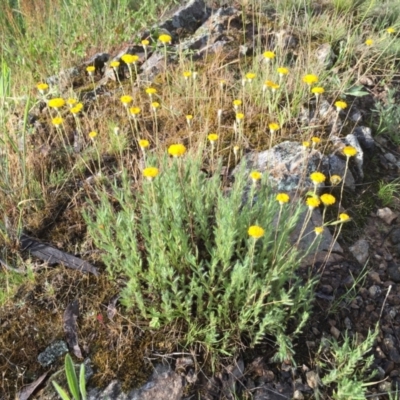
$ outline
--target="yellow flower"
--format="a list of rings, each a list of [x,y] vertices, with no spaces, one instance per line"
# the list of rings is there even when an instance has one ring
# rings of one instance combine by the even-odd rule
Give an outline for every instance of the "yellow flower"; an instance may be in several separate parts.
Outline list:
[[[233,148],[233,151],[235,155],[236,157],[238,153],[240,149],[241,148],[237,145],[236,144]]]
[[[110,64],[111,67],[115,69],[119,67],[120,63],[119,61],[112,61]]]
[[[186,115],[186,120],[188,124],[189,125],[190,125],[193,118],[193,115]]]
[[[324,182],[326,180],[326,176],[323,173],[319,172],[312,172],[310,176],[311,181],[315,184],[319,184]]]
[[[208,140],[212,143],[218,140],[218,135],[216,133],[212,133],[208,135]]]
[[[182,144],[172,144],[168,149],[168,153],[174,157],[179,157],[183,155],[186,151],[186,147]]]
[[[150,96],[158,92],[157,91],[155,88],[151,87],[148,88],[144,91]]]
[[[387,33],[392,34],[396,32],[396,30],[392,27],[390,27],[386,29]]]
[[[334,186],[339,184],[342,180],[342,178],[338,175],[333,175],[330,177],[330,181],[333,186],[334,184]]]
[[[89,134],[89,136],[92,140],[93,139],[97,136],[97,132],[93,131],[92,130]]]
[[[149,45],[150,44],[149,40],[145,39],[141,41],[142,46],[145,47]]]
[[[252,182],[255,183],[262,178],[262,174],[258,171],[253,171],[249,174],[250,178],[254,181]]]
[[[90,74],[88,75],[92,75],[95,71],[95,67],[93,66],[88,66],[86,69],[86,71]]]
[[[321,141],[321,139],[317,137],[312,137],[311,140],[313,144],[314,145],[319,144]]]
[[[139,107],[131,107],[129,110],[131,115],[135,117],[139,114],[140,114],[141,110]]]
[[[170,43],[172,39],[170,35],[164,34],[163,34],[159,36],[158,40],[164,44],[169,43]]]
[[[307,85],[311,85],[318,82],[318,80],[319,80],[317,76],[313,74],[308,74],[303,77],[303,82],[307,84]]]
[[[67,104],[71,107],[77,103],[77,100],[73,98],[68,98],[66,102],[67,102]]]
[[[191,71],[184,71],[183,74],[184,78],[186,78],[186,79],[190,77],[192,75]]]
[[[264,88],[265,89],[269,87],[270,88],[274,91],[280,87],[278,83],[277,85],[275,82],[268,80],[266,81],[265,81],[263,86]]]
[[[61,98],[52,98],[54,99],[50,99],[48,103],[48,106],[52,108],[60,108],[64,106],[65,104],[65,100]]]
[[[135,55],[128,54],[124,54],[121,58],[123,62],[125,62],[127,64],[132,64],[138,61],[139,60],[139,56]]]
[[[276,56],[274,52],[270,51],[265,51],[263,54],[264,58],[268,61],[275,58],[275,56]]]
[[[70,112],[73,114],[77,114],[82,110],[83,106],[83,104],[81,103],[79,103],[74,106],[74,107],[70,109]]]
[[[245,75],[246,79],[250,80],[250,81],[256,77],[256,75],[257,74],[250,72]]]
[[[158,168],[154,167],[148,167],[143,170],[143,176],[149,180],[151,181],[153,179],[159,174],[159,172]]]
[[[326,206],[328,206],[334,204],[336,200],[334,196],[326,193],[326,194],[321,195],[320,198],[321,202]]]
[[[235,108],[239,107],[242,103],[242,101],[238,99],[235,99],[233,102],[233,104]]]
[[[321,202],[320,201],[317,197],[308,197],[306,201],[306,203],[308,206],[310,210],[314,210],[313,209],[318,207],[319,206]]]
[[[48,88],[49,87],[48,84],[44,83],[38,83],[36,86],[39,91],[39,92],[43,94]]]
[[[140,140],[139,141],[139,145],[142,150],[143,150],[149,147],[149,141],[144,139]]]
[[[263,234],[265,233],[264,229],[259,226],[253,225],[255,226],[250,226],[248,230],[248,235],[253,238],[256,239],[258,239],[265,235]]]
[[[278,66],[277,71],[280,76],[287,75],[289,73],[289,69],[285,67],[279,67]]]
[[[349,215],[345,213],[341,213],[339,216],[340,221],[345,222],[349,220],[350,218],[350,216]]]
[[[311,92],[317,96],[324,93],[325,91],[323,87],[320,87],[316,86],[311,89]]]
[[[365,45],[370,46],[372,46],[374,42],[372,39],[368,39],[365,41]]]
[[[290,198],[288,194],[284,193],[279,193],[278,195],[277,193],[276,199],[280,204],[281,205],[282,205],[289,202]]]
[[[273,133],[279,129],[280,129],[280,127],[278,123],[273,123],[275,122],[271,123],[268,125],[271,133]]]
[[[357,153],[357,149],[352,146],[345,146],[342,151],[343,151],[344,155],[348,156],[346,157],[351,157],[356,155]]]
[[[157,108],[160,107],[160,103],[156,102],[152,102],[151,105],[152,108],[155,112]]]
[[[237,113],[236,116],[236,120],[239,124],[244,118],[244,114],[242,113]]]
[[[52,119],[52,124],[57,127],[60,126],[63,122],[63,118],[59,117],[56,117]]]
[[[310,147],[310,143],[307,141],[303,141],[302,145],[304,149],[308,149],[306,148]]]
[[[346,108],[347,108],[347,103],[343,101],[337,101],[333,104],[336,106],[337,110],[338,111],[342,110]]]
[[[126,107],[133,101],[133,98],[131,96],[127,95],[124,95],[120,97],[120,100],[122,104]]]
[[[318,226],[320,227],[315,227],[314,232],[315,232],[317,236],[323,233],[324,229],[324,227],[322,226]]]

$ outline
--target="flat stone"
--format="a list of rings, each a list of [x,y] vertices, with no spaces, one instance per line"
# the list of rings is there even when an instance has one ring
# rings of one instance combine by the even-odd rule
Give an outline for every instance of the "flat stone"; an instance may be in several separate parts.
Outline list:
[[[352,246],[349,249],[353,255],[361,265],[365,264],[369,256],[369,243],[364,239],[360,239]]]
[[[44,367],[47,367],[55,362],[58,358],[67,353],[68,353],[68,347],[66,342],[62,340],[57,340],[50,344],[43,352],[39,354],[38,358],[38,362]]]
[[[377,216],[380,218],[389,225],[394,221],[397,219],[398,215],[391,210],[390,208],[386,207],[385,208],[379,209],[377,212]]]

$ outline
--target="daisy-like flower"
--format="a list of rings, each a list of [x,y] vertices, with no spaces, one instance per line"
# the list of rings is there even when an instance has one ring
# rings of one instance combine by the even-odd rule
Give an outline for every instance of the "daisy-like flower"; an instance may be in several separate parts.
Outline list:
[[[61,125],[62,125],[63,121],[63,118],[59,117],[56,117],[52,119],[52,124],[57,127]]]
[[[262,176],[261,172],[257,171],[252,171],[249,175],[252,180],[254,184],[259,180],[263,177]]]
[[[146,88],[145,91],[150,97],[154,94],[158,93],[157,92],[157,89],[156,89],[152,87],[148,87],[150,88]]]
[[[93,131],[92,130],[89,134],[89,138],[93,139],[97,136],[97,132]]]
[[[269,123],[268,128],[269,126],[270,132],[272,135],[275,132],[280,129],[280,127],[278,123],[272,122],[273,123]]]
[[[276,200],[280,203],[278,204],[282,205],[289,202],[290,198],[288,194],[284,193],[278,193],[276,197]]]
[[[340,111],[346,108],[347,108],[347,103],[343,101],[338,100],[340,101],[336,101],[334,104],[336,107],[337,111]]]
[[[264,229],[259,226],[253,225],[254,226],[250,226],[248,230],[248,234],[251,238],[258,239],[265,235],[263,234],[265,233]]]
[[[345,222],[349,220],[350,218],[350,216],[349,215],[345,213],[341,213],[340,215],[339,213],[339,219],[341,222]]]
[[[82,111],[83,107],[83,104],[81,103],[77,103],[75,106],[70,109],[70,112],[73,114],[77,114]]]
[[[132,64],[138,61],[139,60],[139,56],[130,54],[124,54],[121,58],[122,61],[127,64]]]
[[[38,83],[36,86],[38,90],[41,94],[43,94],[47,91],[49,87],[48,84],[41,82],[42,83]]]
[[[141,110],[139,107],[133,107],[129,108],[129,111],[131,115],[135,118],[136,118],[136,116],[140,114]]]
[[[160,107],[160,103],[156,102],[152,102],[151,105],[153,111],[154,111],[158,110],[156,109]]]
[[[95,67],[93,66],[89,66],[86,68],[86,72],[87,71],[89,75],[93,75],[95,71]]]
[[[264,91],[268,88],[269,88],[273,91],[276,91],[280,86],[274,82],[269,80],[268,80],[264,82],[263,87],[263,91]]]
[[[321,139],[317,137],[312,137],[311,139],[313,146],[313,147],[321,142]]]
[[[142,46],[145,47],[149,45],[150,44],[149,40],[145,39],[141,41]]]
[[[343,151],[343,154],[347,156],[345,157],[351,157],[356,155],[357,153],[357,149],[352,146],[345,146],[342,151]]]
[[[122,104],[126,107],[133,101],[133,98],[131,96],[127,95],[124,95],[120,97],[120,100]]]
[[[322,226],[318,226],[320,227],[316,227],[315,226],[314,231],[317,236],[323,233],[324,229],[324,227]]]
[[[308,197],[306,201],[306,203],[310,210],[312,210],[318,207],[320,207],[319,206],[321,202],[317,197]]]
[[[269,62],[269,61],[274,59],[276,56],[274,52],[270,51],[265,51],[263,54],[264,57],[267,62]]]
[[[150,145],[148,140],[142,139],[140,140],[139,141],[139,146],[143,152],[144,151],[146,151],[144,150],[150,146],[148,145]]]
[[[342,178],[338,175],[333,175],[330,177],[330,181],[333,186],[335,186],[339,184],[342,180]]]
[[[168,152],[169,154],[174,157],[179,157],[186,153],[186,147],[182,144],[174,144],[170,146],[169,145]]]
[[[211,143],[212,144],[216,141],[218,140],[218,135],[215,133],[210,133],[207,137],[208,139]]]
[[[155,167],[146,167],[148,168],[144,168],[143,172],[143,176],[149,180],[151,181],[152,180],[159,174],[159,169]]]
[[[110,64],[110,65],[113,69],[117,69],[120,65],[120,62],[115,60],[116,61],[112,61]]]
[[[244,118],[244,114],[242,113],[236,113],[236,121],[238,124],[242,122]]]
[[[396,30],[392,27],[390,27],[386,29],[386,32],[390,34],[392,34],[396,32]]]
[[[237,99],[233,100],[233,105],[235,110],[238,110],[239,106],[243,105],[242,104],[242,101],[240,99]]]
[[[68,98],[66,102],[70,107],[71,109],[77,102],[77,100],[73,98]]]
[[[333,205],[336,201],[335,197],[333,195],[326,193],[320,196],[320,198],[321,202],[326,206]]]
[[[374,42],[372,39],[368,39],[365,41],[365,45],[368,46],[372,46]]]
[[[307,85],[311,85],[318,82],[318,76],[317,76],[313,74],[307,74],[302,78],[303,82],[307,84]]]
[[[53,98],[48,101],[48,105],[50,108],[54,108],[57,109],[63,107],[65,104],[65,100],[61,98]]]
[[[323,183],[326,179],[326,177],[323,173],[319,172],[314,172],[310,174],[310,178],[311,180],[315,185]]]
[[[311,89],[311,92],[316,95],[317,98],[319,95],[324,93],[325,91],[323,87],[316,86]]]
[[[249,81],[253,80],[256,76],[256,74],[251,72],[250,72],[245,75],[245,76],[248,81]]]
[[[165,44],[170,43],[171,43],[172,39],[170,35],[164,34],[163,34],[159,36],[158,40],[165,45]]]
[[[187,79],[192,76],[192,72],[190,71],[184,71],[183,74],[184,78]]]
[[[307,141],[303,141],[302,144],[303,149],[305,150],[310,147],[310,142]]]
[[[277,71],[280,77],[284,77],[282,76],[289,74],[289,69],[285,67],[279,67],[278,66]]]

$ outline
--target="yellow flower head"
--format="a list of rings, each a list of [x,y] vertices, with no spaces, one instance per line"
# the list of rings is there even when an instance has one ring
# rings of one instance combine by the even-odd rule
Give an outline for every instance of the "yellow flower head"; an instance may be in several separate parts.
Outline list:
[[[186,78],[186,79],[190,77],[192,74],[192,72],[190,71],[184,71],[183,74],[184,78]]]
[[[308,74],[304,76],[302,80],[304,80],[302,81],[308,85],[311,85],[318,82],[318,80],[319,80],[317,76],[313,74]]]
[[[282,205],[289,202],[290,198],[288,194],[284,193],[279,193],[278,195],[277,193],[276,199],[280,204],[281,205]]]
[[[343,152],[346,157],[351,157],[356,155],[357,153],[357,149],[352,146],[346,146],[343,148]]]
[[[339,218],[341,222],[345,222],[349,220],[350,218],[350,216],[349,215],[345,213],[341,213],[339,216]]]
[[[67,103],[70,107],[74,106],[77,102],[77,100],[73,98],[68,98],[66,102],[67,102]]]
[[[124,95],[120,97],[120,99],[121,103],[125,106],[128,106],[133,100],[134,99],[130,96],[128,95]]]
[[[280,87],[278,83],[277,85],[275,82],[268,80],[266,81],[265,81],[263,86],[265,87],[263,88],[270,88],[274,91]]]
[[[43,94],[47,89],[48,91],[48,84],[44,83],[38,83],[36,86],[39,91],[39,92]]]
[[[276,55],[275,54],[274,52],[270,51],[265,51],[263,54],[264,58],[268,61],[274,59]]]
[[[163,35],[160,35],[158,39],[161,43],[165,44],[170,43],[172,39],[170,35],[165,34],[161,34]]]
[[[149,45],[150,44],[149,40],[145,39],[141,41],[142,46],[145,47]]]
[[[123,62],[129,65],[130,64],[132,64],[138,61],[139,60],[139,56],[135,55],[128,54],[124,54],[121,58]]]
[[[386,29],[387,33],[392,34],[396,32],[396,30],[392,27],[390,27]]]
[[[212,133],[208,135],[208,140],[212,143],[218,140],[218,135],[216,133]]]
[[[88,66],[86,69],[86,71],[90,74],[88,75],[92,75],[95,71],[95,67],[93,66]]]
[[[278,74],[281,76],[289,74],[289,69],[285,67],[278,67],[277,70]]]
[[[75,106],[70,109],[70,112],[73,114],[78,114],[83,108],[83,104],[81,103],[77,103]]]
[[[343,101],[337,101],[333,104],[336,106],[337,110],[338,111],[342,110],[346,108],[347,108],[347,103]]]
[[[306,201],[307,206],[312,210],[313,209],[319,207],[320,203],[321,203],[319,199],[316,197],[308,197]]]
[[[365,41],[365,45],[368,46],[372,46],[374,42],[372,39],[368,39]]]
[[[257,74],[250,72],[245,75],[245,76],[247,80],[251,80],[255,78],[257,76],[255,75]]]
[[[186,119],[188,124],[190,124],[193,118],[193,115],[189,115],[191,114],[187,115],[186,114]]]
[[[316,95],[316,96],[324,93],[325,91],[323,87],[316,86],[311,89],[311,92]]]
[[[330,177],[330,181],[333,186],[335,186],[339,184],[342,180],[342,178],[338,175],[333,175]]]
[[[306,149],[310,147],[310,142],[306,141],[303,141],[302,145],[304,149]]]
[[[141,110],[139,107],[131,107],[129,110],[131,115],[135,117],[136,116],[140,114]]]
[[[320,227],[315,227],[314,231],[317,236],[323,233],[324,229],[324,227],[322,226],[318,226]]]
[[[312,137],[311,140],[314,146],[315,145],[316,145],[320,143],[321,141],[321,139],[317,137]]]
[[[57,127],[60,126],[63,122],[63,118],[59,117],[56,117],[52,119],[52,124]]]
[[[146,88],[145,92],[150,96],[158,92],[157,91],[155,88],[151,87],[147,88]]]
[[[244,114],[242,113],[236,113],[236,120],[239,124],[244,118]]]
[[[322,203],[326,206],[332,205],[334,204],[336,200],[334,196],[326,193],[326,194],[321,195],[320,199]]]
[[[154,167],[148,167],[143,170],[143,176],[149,180],[151,180],[155,178],[159,173],[159,172],[158,168]]]
[[[89,134],[89,136],[92,140],[93,139],[97,136],[97,132],[93,131],[92,130]]]
[[[254,183],[261,179],[262,177],[262,176],[261,172],[257,171],[252,171],[249,175],[251,179],[252,179]]]
[[[48,106],[51,108],[60,108],[64,106],[65,104],[65,100],[61,98],[53,98],[48,101]]]
[[[140,140],[139,141],[139,147],[143,150],[149,147],[149,145],[150,145],[148,140],[142,139]]]
[[[248,230],[248,235],[253,238],[256,239],[258,239],[265,235],[263,234],[265,233],[264,229],[259,226],[253,225],[255,226],[250,226]]]
[[[120,66],[120,62],[118,61],[112,61],[110,64],[111,67],[115,69],[119,67]]]
[[[235,99],[233,102],[233,104],[235,108],[240,106],[242,103],[243,102],[239,99]]]
[[[168,153],[174,157],[179,157],[183,155],[186,151],[186,147],[182,144],[174,144],[168,147]]]
[[[268,125],[271,133],[273,133],[278,130],[280,129],[280,127],[278,123],[273,123],[275,122],[271,123]]]
[[[310,176],[311,181],[315,184],[319,184],[324,182],[326,180],[326,176],[323,173],[319,172],[312,172]]]
[[[160,103],[156,102],[152,102],[151,105],[152,108],[155,112],[156,110],[156,109],[160,107]]]

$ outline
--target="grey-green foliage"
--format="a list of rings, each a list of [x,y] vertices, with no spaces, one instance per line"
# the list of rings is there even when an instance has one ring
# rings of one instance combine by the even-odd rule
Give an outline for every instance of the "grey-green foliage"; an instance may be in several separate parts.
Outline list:
[[[377,327],[373,332],[369,332],[367,338],[360,344],[356,337],[350,338],[346,332],[342,345],[337,340],[333,339],[322,344],[319,350],[319,354],[324,356],[324,360],[317,363],[321,368],[327,372],[322,379],[322,383],[326,386],[334,385],[333,398],[338,400],[357,399],[365,399],[367,385],[365,382],[368,378],[374,376],[370,369],[374,359],[374,354],[367,356],[365,355],[370,351],[379,331]]]
[[[253,345],[260,342],[265,334],[275,335],[279,348],[277,359],[290,355],[291,342],[286,330],[289,321],[294,319],[297,324],[293,334],[298,333],[307,320],[313,286],[313,281],[303,282],[295,275],[302,257],[289,242],[289,235],[295,225],[302,206],[285,204],[278,218],[280,207],[264,178],[259,189],[246,191],[249,183],[248,174],[242,166],[231,187],[227,189],[221,179],[221,164],[211,177],[201,170],[201,160],[188,158],[180,160],[164,158],[161,162],[160,174],[153,182],[143,181],[142,190],[132,189],[132,184],[125,170],[121,182],[114,182],[110,188],[98,190],[100,201],[85,214],[90,236],[94,238],[96,246],[104,251],[103,260],[111,277],[124,276],[127,284],[122,293],[122,302],[129,307],[136,307],[152,327],[156,328],[178,320],[184,321],[187,327],[186,345],[196,342],[225,354],[233,354],[244,335]],[[257,241],[248,237],[248,228],[252,225],[261,225],[265,230],[265,235]],[[274,228],[274,219],[276,224],[279,217],[278,230]]]

